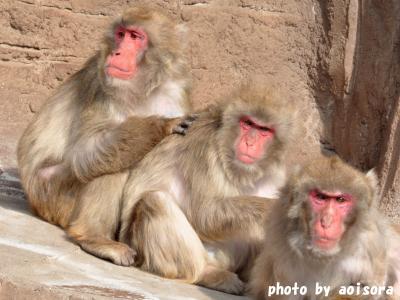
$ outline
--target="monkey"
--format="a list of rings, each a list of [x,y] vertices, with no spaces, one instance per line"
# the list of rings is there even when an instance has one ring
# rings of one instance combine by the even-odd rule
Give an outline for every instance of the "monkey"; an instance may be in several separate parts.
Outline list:
[[[281,90],[264,85],[246,85],[225,100],[218,103],[201,112],[184,137],[178,136],[168,136],[140,161],[131,172],[121,195],[121,202],[117,208],[101,208],[110,211],[120,208],[120,219],[116,219],[109,225],[111,229],[120,228],[117,234],[109,231],[108,235],[115,234],[119,241],[130,246],[137,255],[132,258],[122,258],[118,261],[128,260],[141,269],[167,278],[178,279],[230,293],[239,294],[243,292],[243,282],[234,272],[240,273],[244,277],[262,239],[263,218],[269,208],[267,199],[260,197],[273,197],[285,180],[285,155],[292,139],[295,111],[294,101]],[[108,259],[114,251],[112,244],[107,247],[100,241],[97,245],[93,228],[99,227],[99,221],[93,219],[93,212],[82,208],[87,214],[75,218],[68,230],[68,234],[90,253]]]
[[[279,199],[274,203],[266,223],[264,247],[256,261],[251,273],[250,286],[251,295],[258,299],[398,299],[398,286],[400,265],[399,244],[399,236],[378,211],[377,204],[379,198],[377,178],[373,170],[364,173],[343,162],[337,155],[327,156],[321,155],[300,168],[291,175],[282,190]],[[366,287],[377,286],[387,289],[381,296],[347,295],[340,294],[340,288],[352,285]],[[302,295],[275,295],[273,288],[278,283],[282,286],[307,286],[307,293]],[[317,281],[321,286],[330,287],[330,298],[315,294],[315,288]],[[386,297],[386,293],[390,294],[390,285],[394,288],[397,298],[390,296]]]
[[[191,111],[191,104],[189,100],[190,80],[185,52],[182,26],[157,10],[138,6],[126,10],[114,22],[106,33],[100,50],[87,60],[83,68],[66,80],[45,103],[23,133],[18,144],[17,155],[21,181],[33,212],[45,220],[66,229],[69,225],[72,214],[79,214],[77,204],[84,199],[96,206],[105,206],[95,217],[99,224],[106,223],[113,211],[106,209],[118,196],[116,190],[123,186],[131,168],[148,152],[167,135],[171,133],[182,116]],[[115,243],[122,253],[131,252],[129,247],[115,241],[114,237],[104,236],[104,243]]]

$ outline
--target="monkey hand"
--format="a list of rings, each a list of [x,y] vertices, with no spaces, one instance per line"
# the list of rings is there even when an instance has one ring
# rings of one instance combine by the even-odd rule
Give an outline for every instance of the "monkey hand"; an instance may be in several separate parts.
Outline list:
[[[180,118],[173,119],[174,123],[170,124],[174,126],[172,126],[171,133],[183,135],[186,135],[187,132],[190,127],[194,121],[198,118],[198,114],[190,114]]]

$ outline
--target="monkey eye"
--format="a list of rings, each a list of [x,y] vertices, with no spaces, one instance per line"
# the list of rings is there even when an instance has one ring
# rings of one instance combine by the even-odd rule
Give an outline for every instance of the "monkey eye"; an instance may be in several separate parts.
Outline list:
[[[339,203],[343,203],[347,201],[347,199],[345,197],[341,196],[337,197],[336,196],[336,201]]]
[[[144,39],[144,35],[139,32],[132,30],[133,31],[129,31],[131,39],[138,39],[142,40]]]
[[[326,195],[322,193],[318,192],[316,194],[316,198],[318,198],[320,200],[327,200],[329,197]]]
[[[242,118],[240,121],[240,126],[245,130],[249,130],[250,128],[250,127],[254,126],[254,123],[249,119]]]
[[[125,34],[125,32],[123,31],[118,31],[117,34],[119,38],[124,38]]]
[[[250,119],[246,119],[244,122],[245,124],[249,126],[253,126],[254,124]]]
[[[131,33],[130,31],[130,35],[132,39],[137,39],[141,37],[137,34],[137,33],[132,31]]]
[[[261,135],[267,136],[265,135],[269,135],[267,134],[272,133],[274,132],[273,129],[272,129],[268,127],[262,126],[258,126],[259,131],[260,129]]]

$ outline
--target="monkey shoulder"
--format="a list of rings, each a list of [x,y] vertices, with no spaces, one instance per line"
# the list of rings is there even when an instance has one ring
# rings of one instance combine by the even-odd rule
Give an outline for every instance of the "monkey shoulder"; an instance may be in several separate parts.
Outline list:
[[[149,173],[153,172],[168,174],[173,172],[181,174],[186,174],[201,173],[205,176],[208,169],[209,159],[208,160],[209,151],[212,146],[215,134],[213,129],[209,130],[214,126],[208,119],[199,119],[194,122],[188,133],[184,136],[176,134],[170,135],[166,137],[148,153],[145,157],[139,164],[135,173]]]
[[[160,144],[173,144],[178,149],[182,152],[189,153],[198,150],[202,152],[209,148],[211,144],[215,142],[216,136],[216,132],[218,129],[218,122],[220,121],[213,118],[207,113],[202,112],[198,116],[192,123],[187,131],[185,135],[174,134],[166,137]]]
[[[188,112],[191,106],[188,99],[186,89],[187,82],[182,79],[169,79],[159,84],[159,87],[154,88],[147,99],[143,99],[145,100],[133,110],[136,115],[144,116],[157,115],[170,118],[182,116]]]
[[[387,274],[389,268],[391,252],[394,247],[400,246],[400,244],[394,246],[392,237],[392,232],[385,217],[380,214],[377,210],[372,209],[370,212],[370,218],[368,227],[364,228],[364,231],[360,230],[356,239],[357,242],[353,244],[353,247],[349,247],[340,258],[338,266],[339,271],[338,274],[347,274],[351,277],[358,278],[366,284],[369,284],[371,279],[371,270],[373,274]],[[381,282],[381,284],[385,284],[385,282]]]

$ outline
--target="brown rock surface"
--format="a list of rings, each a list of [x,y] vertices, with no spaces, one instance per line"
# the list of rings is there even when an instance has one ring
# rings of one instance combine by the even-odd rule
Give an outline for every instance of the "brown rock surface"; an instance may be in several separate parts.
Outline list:
[[[400,172],[399,168],[400,148],[400,126],[399,122],[400,112],[399,102],[400,88],[400,2],[395,0],[380,2],[367,0],[359,2],[357,18],[352,22],[357,22],[357,35],[355,41],[354,58],[352,65],[351,78],[345,93],[336,103],[333,117],[336,121],[333,128],[334,140],[339,153],[355,165],[363,169],[376,168],[381,180],[382,194],[381,209],[393,220],[400,221]]]
[[[95,51],[104,29],[113,17],[125,8],[136,3],[151,3],[162,8],[189,28],[188,43],[191,70],[193,77],[193,100],[196,107],[203,107],[217,98],[227,94],[240,83],[255,74],[264,77],[266,81],[279,82],[297,97],[301,110],[299,126],[308,129],[300,139],[292,160],[303,159],[317,150],[319,139],[329,143],[349,162],[365,170],[376,166],[381,180],[383,198],[380,206],[393,220],[400,221],[400,174],[399,167],[400,145],[399,63],[400,27],[400,1],[314,0],[295,1],[275,0],[158,0],[154,1],[104,0],[2,0],[0,6],[0,169],[16,168],[15,145],[22,131],[47,97]],[[12,282],[6,283],[0,279],[1,290],[12,291],[16,285]],[[35,219],[42,231],[59,230]],[[71,244],[64,241],[63,248]],[[33,292],[35,287],[25,286]],[[97,259],[87,257],[92,263]]]

